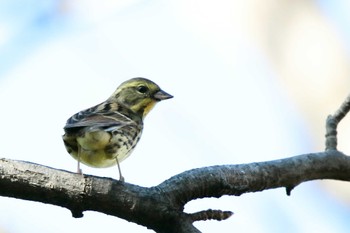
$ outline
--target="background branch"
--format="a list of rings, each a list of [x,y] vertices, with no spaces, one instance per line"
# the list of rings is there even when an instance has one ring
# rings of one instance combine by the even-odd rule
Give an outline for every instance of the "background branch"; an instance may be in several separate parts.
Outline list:
[[[348,95],[337,111],[332,115],[328,115],[326,122],[326,150],[336,150],[337,148],[337,128],[338,124],[346,115],[349,112],[350,108],[350,95]]]

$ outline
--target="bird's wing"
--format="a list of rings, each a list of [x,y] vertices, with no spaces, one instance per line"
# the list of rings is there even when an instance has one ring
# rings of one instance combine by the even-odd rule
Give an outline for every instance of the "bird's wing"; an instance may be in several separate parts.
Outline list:
[[[103,129],[107,131],[114,130],[124,126],[129,125],[135,123],[130,118],[120,113],[116,110],[111,112],[111,109],[106,108],[102,107],[105,106],[101,104],[77,113],[67,120],[67,122],[64,128],[67,131],[73,130],[77,130],[81,128],[85,128],[85,130],[92,131],[100,129]]]

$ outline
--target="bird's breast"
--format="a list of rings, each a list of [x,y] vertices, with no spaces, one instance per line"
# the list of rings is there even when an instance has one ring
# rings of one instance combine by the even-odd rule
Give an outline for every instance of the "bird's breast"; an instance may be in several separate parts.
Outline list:
[[[135,147],[140,138],[142,132],[142,128],[133,127],[129,126],[130,127],[124,127],[123,130],[115,130],[110,132],[102,131],[85,132],[84,134],[76,138],[77,141],[80,147],[80,153],[79,160],[83,163],[89,166],[94,167],[108,167],[112,166],[116,164],[116,159],[117,157],[119,162],[120,162],[129,156]],[[76,152],[71,154],[74,158],[78,159],[78,153]]]
[[[91,132],[87,132],[81,136],[77,138],[77,140],[80,146],[86,150],[100,150],[105,148],[108,143],[109,143],[112,136],[111,133],[104,131],[95,131]]]

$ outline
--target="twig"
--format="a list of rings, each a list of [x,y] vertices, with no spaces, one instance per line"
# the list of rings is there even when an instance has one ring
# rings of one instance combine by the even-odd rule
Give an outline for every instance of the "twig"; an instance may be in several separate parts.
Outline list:
[[[337,126],[340,121],[344,118],[349,111],[350,109],[350,95],[349,95],[334,114],[327,117],[326,124],[326,144],[325,142],[326,147],[326,151],[329,150],[337,150]]]
[[[233,214],[234,213],[230,211],[226,211],[207,209],[209,210],[200,211],[195,213],[189,214],[194,223],[195,221],[212,220],[216,220],[218,221],[225,220],[232,216]]]

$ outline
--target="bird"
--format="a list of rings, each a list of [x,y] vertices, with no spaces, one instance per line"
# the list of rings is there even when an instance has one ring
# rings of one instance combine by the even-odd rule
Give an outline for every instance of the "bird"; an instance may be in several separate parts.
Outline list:
[[[127,158],[132,152],[139,141],[143,130],[143,122],[145,117],[158,102],[168,99],[173,98],[173,96],[162,90],[157,84],[150,80],[145,78],[137,77],[123,82],[106,101],[72,115],[67,121],[64,127],[64,135],[62,136],[65,147],[67,151],[73,158],[77,160],[77,173],[82,174],[80,162],[88,166],[98,168],[105,168],[117,165],[118,167],[120,181],[125,181],[120,168],[120,162]]]

